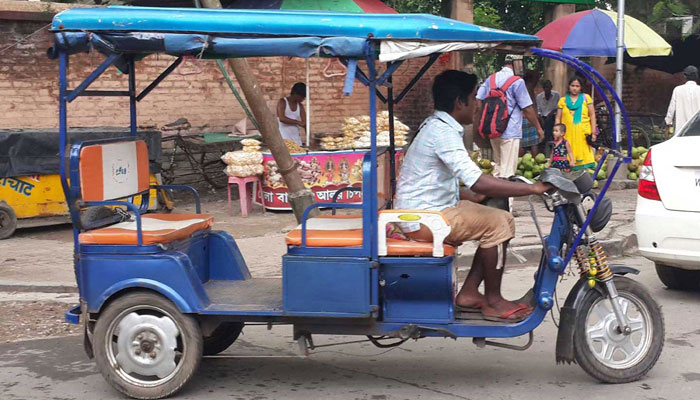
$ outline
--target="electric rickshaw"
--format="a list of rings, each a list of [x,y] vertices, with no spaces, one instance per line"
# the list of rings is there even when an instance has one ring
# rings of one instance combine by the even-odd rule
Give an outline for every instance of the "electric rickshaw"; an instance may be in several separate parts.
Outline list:
[[[489,51],[540,55],[562,61],[593,81],[599,90],[620,106],[628,125],[621,100],[599,73],[575,58],[538,48],[538,37],[495,30],[431,15],[365,14],[287,11],[219,10],[112,7],[68,10],[55,16],[51,28],[56,42],[48,56],[58,59],[60,79],[59,113],[62,182],[74,228],[75,268],[81,303],[65,313],[68,322],[84,324],[84,347],[107,381],[119,391],[136,398],[161,398],[177,392],[193,376],[203,356],[220,353],[235,341],[247,323],[285,324],[293,326],[293,334],[303,352],[315,349],[311,335],[360,335],[379,347],[398,346],[408,340],[431,337],[470,338],[479,346],[490,345],[524,351],[532,342],[533,332],[555,305],[555,284],[571,262],[581,275],[562,307],[556,347],[556,362],[575,363],[602,382],[627,382],[639,379],[654,366],[663,348],[664,328],[661,310],[644,287],[624,275],[639,273],[634,268],[610,263],[595,234],[610,218],[611,204],[605,196],[611,177],[598,193],[592,191],[593,181],[588,173],[565,176],[557,170],[546,170],[540,178],[554,187],[540,199],[555,216],[549,234],[540,234],[543,247],[541,260],[532,281],[534,312],[521,322],[496,322],[463,318],[453,305],[456,289],[455,248],[443,242],[451,227],[439,212],[393,209],[392,202],[396,178],[393,133],[389,148],[376,147],[377,100],[385,102],[392,122],[394,108],[442,53],[453,51]],[[196,191],[184,186],[160,187],[175,190],[190,190],[198,203],[194,214],[147,214],[132,202],[114,199],[149,196],[147,150],[144,142],[133,137],[75,143],[68,149],[67,104],[79,96],[123,96],[129,98],[132,136],[136,132],[137,104],[188,56],[207,58],[279,56],[308,57],[338,57],[347,67],[344,92],[350,96],[355,79],[367,86],[372,142],[362,162],[362,204],[316,203],[305,209],[301,225],[289,233],[280,278],[253,278],[234,238],[226,232],[212,230],[212,216],[201,213]],[[176,56],[175,62],[140,92],[136,88],[137,61],[157,52]],[[83,81],[69,88],[67,77],[70,55],[88,51],[102,52],[106,59]],[[386,238],[386,224],[402,221],[417,221],[433,230],[433,243]],[[128,90],[87,90],[91,83],[112,65],[128,75]],[[399,92],[390,77],[406,59],[426,60],[415,77]],[[82,224],[79,214],[81,206],[120,206],[124,211]],[[358,209],[362,214],[308,216],[313,209]],[[630,162],[615,145],[604,154],[616,158],[610,176],[625,162]],[[529,335],[529,342],[521,347],[492,340]]]

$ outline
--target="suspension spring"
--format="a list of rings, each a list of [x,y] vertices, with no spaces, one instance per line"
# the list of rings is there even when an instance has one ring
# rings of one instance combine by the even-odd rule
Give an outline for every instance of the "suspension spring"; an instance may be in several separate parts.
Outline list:
[[[590,267],[590,263],[586,253],[587,248],[583,245],[579,245],[576,249],[574,256],[575,256],[580,275],[583,276],[589,273]]]
[[[591,244],[591,259],[595,260],[596,264],[595,268],[597,269],[596,278],[599,281],[606,281],[610,279],[613,275],[609,267],[606,254],[604,250],[600,244],[596,241]]]

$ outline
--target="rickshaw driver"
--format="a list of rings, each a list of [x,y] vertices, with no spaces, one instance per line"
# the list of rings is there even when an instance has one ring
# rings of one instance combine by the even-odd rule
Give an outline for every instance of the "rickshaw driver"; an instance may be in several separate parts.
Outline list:
[[[401,168],[396,195],[396,209],[440,210],[450,224],[452,230],[445,242],[457,246],[465,241],[478,240],[479,244],[471,269],[455,300],[457,308],[464,311],[481,312],[487,320],[517,322],[527,317],[532,311],[531,307],[503,299],[500,290],[507,243],[515,236],[514,217],[506,211],[478,204],[486,197],[512,197],[541,194],[550,189],[550,185],[540,182],[531,185],[499,179],[483,173],[470,157],[463,143],[464,126],[473,122],[477,76],[456,70],[448,70],[435,77],[432,89],[435,112],[423,122],[415,138],[407,151]],[[400,223],[405,234],[412,239],[422,241],[432,241],[432,234],[428,228],[417,223]],[[485,289],[483,296],[478,289],[483,280]],[[465,185],[465,189],[460,189],[459,180]]]

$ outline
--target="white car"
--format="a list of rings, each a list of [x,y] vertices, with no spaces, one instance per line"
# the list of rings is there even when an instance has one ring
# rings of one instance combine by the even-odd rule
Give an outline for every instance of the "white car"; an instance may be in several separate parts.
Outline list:
[[[636,212],[636,228],[639,250],[643,256],[655,262],[657,274],[663,283],[670,289],[700,289],[700,111],[676,135],[665,142],[652,147],[648,152],[640,172]]]

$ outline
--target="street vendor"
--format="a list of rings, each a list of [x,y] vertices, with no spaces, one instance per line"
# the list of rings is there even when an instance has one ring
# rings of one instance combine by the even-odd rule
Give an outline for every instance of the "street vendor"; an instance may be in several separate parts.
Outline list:
[[[502,297],[500,289],[507,244],[515,235],[514,217],[506,211],[479,204],[486,196],[503,198],[543,193],[551,187],[541,181],[531,185],[499,179],[483,173],[470,157],[463,143],[464,126],[472,123],[476,101],[475,96],[476,76],[461,71],[449,70],[442,73],[435,78],[432,89],[435,112],[423,122],[405,156],[399,177],[396,199],[396,209],[440,210],[451,226],[451,231],[445,242],[457,246],[466,241],[480,241],[470,272],[455,300],[458,311],[481,312],[486,319],[499,321],[514,322],[522,320],[532,313],[533,309],[527,305],[507,300]],[[432,234],[428,228],[417,223],[401,223],[401,228],[409,238],[421,241],[432,241]],[[482,295],[478,288],[483,280],[486,291]],[[465,185],[460,189],[459,181]]]
[[[280,99],[277,105],[277,114],[279,125],[279,130],[283,139],[288,139],[301,146],[302,142],[299,127],[305,128],[306,122],[306,114],[302,103],[306,97],[306,86],[303,82],[298,82],[293,85],[289,95]]]

